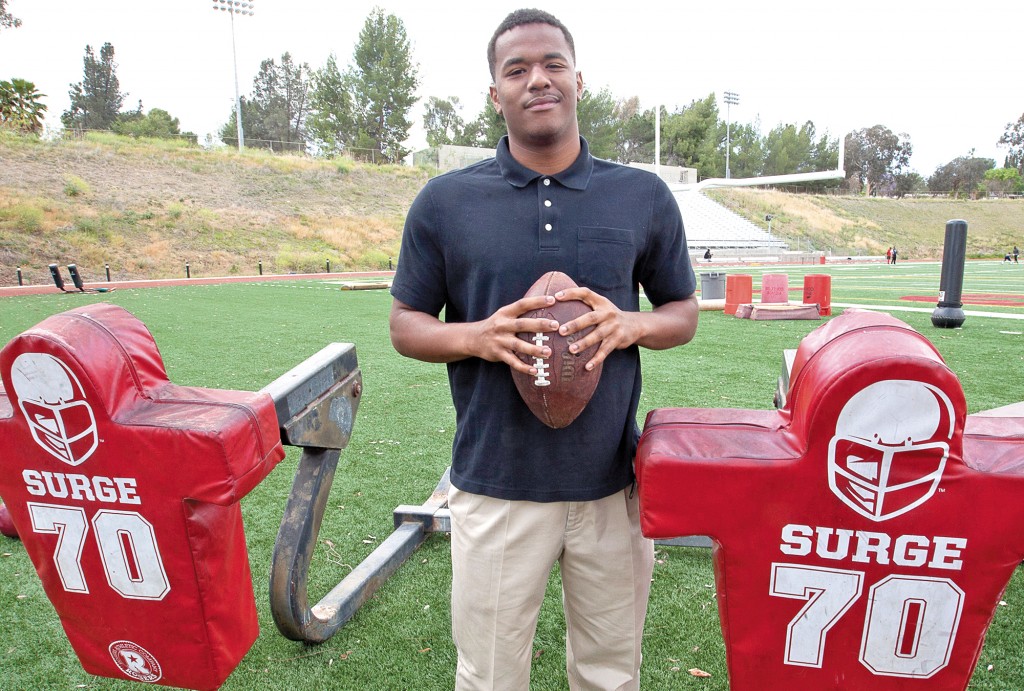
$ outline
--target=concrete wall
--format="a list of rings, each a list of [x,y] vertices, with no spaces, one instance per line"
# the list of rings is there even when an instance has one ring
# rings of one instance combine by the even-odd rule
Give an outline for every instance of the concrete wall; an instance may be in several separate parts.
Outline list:
[[[697,178],[698,173],[697,169],[680,167],[681,166],[669,166],[661,165],[658,172],[662,180],[669,184],[693,184],[699,181]],[[654,164],[631,162],[628,166],[639,168],[654,173],[655,169]]]

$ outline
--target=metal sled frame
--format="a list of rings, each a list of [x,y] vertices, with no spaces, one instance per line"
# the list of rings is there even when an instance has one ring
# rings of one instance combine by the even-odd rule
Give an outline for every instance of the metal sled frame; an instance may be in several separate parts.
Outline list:
[[[335,342],[262,389],[275,400],[283,444],[303,448],[273,552],[270,585],[271,610],[278,629],[289,639],[313,643],[323,642],[335,634],[432,533],[451,532],[450,513],[447,506],[450,469],[446,470],[430,497],[421,505],[399,505],[394,511],[394,532],[316,604],[310,607],[308,596],[308,572],[340,454],[350,439],[362,390],[362,381],[354,345]],[[780,408],[784,403],[795,350],[785,352],[775,402]],[[662,545],[711,547],[711,540],[705,536],[693,536],[657,542]]]
[[[400,505],[393,511],[395,531],[315,605],[310,606],[308,596],[308,572],[341,450],[349,443],[363,387],[354,345],[333,343],[262,389],[275,400],[283,444],[303,448],[273,551],[270,581],[270,601],[273,618],[282,635],[292,640],[318,644],[332,637],[431,534],[451,531],[450,513],[447,504],[450,468],[446,470],[429,498],[421,505]],[[710,539],[701,536],[658,542],[669,545],[710,546]]]
[[[271,611],[278,629],[289,639],[313,643],[324,642],[337,632],[432,532],[450,532],[450,520],[446,504],[449,484],[447,470],[430,498],[421,506],[399,506],[395,511],[395,531],[312,608],[308,598],[308,572],[340,454],[350,440],[362,389],[362,380],[353,344],[331,344],[264,388],[275,402],[283,444],[303,448],[273,551],[270,584]]]
[[[446,470],[430,497],[421,505],[400,505],[393,511],[395,531],[312,608],[308,599],[308,572],[340,454],[350,439],[362,390],[362,381],[354,345],[335,342],[262,389],[275,400],[283,444],[303,448],[273,552],[270,585],[271,610],[278,629],[289,639],[317,644],[331,638],[432,533],[451,531],[450,513],[447,506],[450,468]],[[784,405],[795,350],[785,352],[775,402],[778,407]],[[704,535],[657,541],[660,545],[711,547],[711,540]]]

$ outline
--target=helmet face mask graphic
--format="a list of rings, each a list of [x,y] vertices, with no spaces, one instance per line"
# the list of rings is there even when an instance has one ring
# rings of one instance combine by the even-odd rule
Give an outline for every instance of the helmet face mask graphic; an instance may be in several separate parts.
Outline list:
[[[837,420],[836,432],[829,444],[828,473],[830,490],[845,504],[859,514],[873,521],[880,522],[902,515],[927,501],[938,489],[949,453],[949,442],[954,430],[953,406],[947,395],[935,387],[921,382],[904,380],[884,380],[863,388],[847,402]]]
[[[82,387],[74,373],[62,361],[51,355],[43,353],[23,353],[17,357],[12,365],[11,376],[13,387],[18,397],[18,404],[36,444],[46,452],[65,463],[76,467],[88,459],[99,445],[94,413],[85,398]]]

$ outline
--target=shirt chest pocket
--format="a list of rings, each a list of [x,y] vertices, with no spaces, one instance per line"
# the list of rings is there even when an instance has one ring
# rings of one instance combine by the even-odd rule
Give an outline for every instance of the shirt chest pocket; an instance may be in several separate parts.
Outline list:
[[[579,227],[578,236],[578,264],[580,281],[583,286],[605,290],[613,290],[629,286],[632,280],[637,251],[635,232],[626,228],[592,227]]]

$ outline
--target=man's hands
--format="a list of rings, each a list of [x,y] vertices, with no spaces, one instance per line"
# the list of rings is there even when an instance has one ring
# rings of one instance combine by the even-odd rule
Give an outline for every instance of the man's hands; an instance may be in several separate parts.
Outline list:
[[[549,296],[526,297],[499,309],[487,319],[476,323],[472,348],[476,356],[491,362],[504,362],[514,369],[529,375],[535,375],[538,371],[529,364],[523,362],[517,354],[524,354],[528,359],[550,357],[551,349],[517,337],[517,333],[548,333],[556,331],[559,326],[558,322],[546,319],[524,318],[519,315],[554,304],[555,298]]]
[[[598,350],[585,367],[591,370],[602,363],[614,350],[626,348],[634,344],[653,349],[664,349],[690,342],[696,330],[699,310],[695,297],[663,304],[648,312],[623,311],[608,299],[588,288],[580,287],[557,292],[555,298],[561,301],[579,300],[591,307],[592,311],[560,326],[559,333],[564,337],[594,326],[592,331],[571,345],[570,352],[580,352],[600,342]]]
[[[560,301],[579,300],[590,306],[592,311],[560,326],[558,330],[561,335],[566,336],[582,331],[589,327],[594,327],[590,333],[576,341],[569,347],[572,353],[581,352],[594,345],[601,344],[596,353],[586,364],[586,370],[592,370],[606,359],[610,353],[617,349],[625,348],[637,342],[642,333],[637,317],[640,313],[622,311],[608,299],[588,288],[580,287],[557,292],[556,297]]]
[[[513,369],[532,376],[537,370],[518,356],[523,355],[527,361],[550,356],[550,348],[517,337],[517,333],[550,333],[557,330],[563,335],[571,335],[592,326],[594,330],[572,345],[572,352],[580,352],[600,342],[598,350],[586,366],[590,370],[605,360],[612,352],[635,344],[652,349],[664,349],[690,342],[697,328],[698,306],[694,297],[661,305],[648,312],[621,311],[606,298],[587,288],[573,288],[557,293],[558,301],[581,300],[594,310],[562,325],[552,320],[522,318],[522,314],[554,304],[555,298],[544,296],[523,298],[501,308],[485,320],[468,323],[445,323],[433,316],[416,310],[397,300],[393,302],[390,319],[392,342],[400,354],[429,362],[451,362],[471,357],[508,364]]]
[[[447,363],[471,357],[476,357],[493,362],[504,362],[514,369],[529,375],[535,375],[537,370],[517,355],[521,354],[529,360],[551,356],[550,348],[517,337],[516,333],[551,333],[558,329],[559,324],[552,320],[520,317],[525,313],[552,305],[556,300],[550,296],[537,296],[521,299],[501,308],[485,320],[467,323],[443,323],[436,317],[416,310],[398,300],[393,301],[390,317],[391,340],[397,351],[406,356],[429,362]]]

